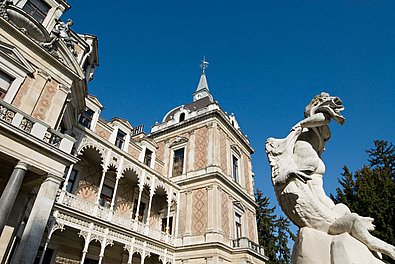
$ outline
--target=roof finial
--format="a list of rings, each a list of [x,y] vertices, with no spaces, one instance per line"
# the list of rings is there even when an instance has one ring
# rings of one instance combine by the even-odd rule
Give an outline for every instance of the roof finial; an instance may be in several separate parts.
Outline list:
[[[205,74],[205,71],[208,67],[209,63],[210,62],[206,61],[205,55],[203,59],[201,62],[200,67],[202,70],[202,74]]]

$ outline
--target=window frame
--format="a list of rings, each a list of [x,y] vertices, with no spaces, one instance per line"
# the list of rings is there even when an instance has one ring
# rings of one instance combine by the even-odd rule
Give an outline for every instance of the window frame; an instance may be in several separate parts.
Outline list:
[[[153,160],[154,156],[154,152],[150,149],[149,148],[145,148],[144,156],[143,160],[143,164],[148,165],[146,166],[151,167],[152,165]],[[151,155],[147,156],[147,153]]]
[[[78,170],[73,168],[70,173],[66,187],[66,192],[71,193],[74,191],[77,185],[77,181],[79,176],[79,172]],[[72,177],[73,175],[73,179]]]
[[[235,211],[234,214],[234,239],[239,239],[243,237],[242,222],[242,214],[239,213],[241,212]]]
[[[46,19],[52,7],[46,1],[40,0],[26,0],[22,6],[22,10],[31,16],[40,23],[43,24],[43,23]],[[33,3],[34,1],[43,4],[41,5],[45,7],[49,9],[45,12],[42,10],[40,8],[37,4]],[[28,5],[31,7],[31,11],[30,12],[24,8]],[[37,18],[36,14],[39,14],[40,19]]]
[[[87,128],[90,129],[92,125],[93,120],[95,113],[95,111],[89,108],[86,109],[86,110],[81,113],[80,114],[78,118],[78,123]],[[91,112],[92,115],[90,116],[85,113],[90,112]],[[86,123],[86,120],[88,120],[88,123]]]
[[[233,152],[232,154],[232,177],[233,181],[239,184],[240,184],[240,158],[236,155]]]
[[[4,83],[9,85],[7,86],[9,87],[4,88],[0,86],[0,99],[4,99],[9,90],[12,85],[12,84],[15,80],[15,78],[11,76],[2,70],[0,68],[0,80],[4,80]],[[4,76],[4,78],[1,77]]]
[[[118,129],[115,139],[114,145],[122,150],[123,150],[126,142],[127,132],[125,132],[119,128]],[[123,137],[121,138],[120,139],[119,134],[123,134]]]
[[[184,175],[186,170],[186,145],[183,145],[179,146],[175,147],[177,148],[172,148],[171,166],[171,177],[176,177]],[[180,151],[178,150],[183,150],[182,161],[182,165],[181,163],[182,168],[181,170],[181,174],[175,175],[174,174],[175,156],[176,151]]]

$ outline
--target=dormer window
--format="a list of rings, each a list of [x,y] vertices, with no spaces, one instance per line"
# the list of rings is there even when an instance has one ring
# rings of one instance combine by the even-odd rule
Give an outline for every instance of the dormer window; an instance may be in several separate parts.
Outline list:
[[[126,133],[119,129],[117,135],[115,142],[115,146],[116,146],[121,149],[123,149],[124,143],[125,143]]]
[[[43,1],[39,0],[28,0],[22,9],[34,18],[40,23],[42,23],[47,15],[48,12],[50,8],[50,6],[48,6],[48,4]]]
[[[0,72],[0,97],[2,100],[5,96],[12,83],[14,80],[13,78],[1,71]]]
[[[179,117],[179,122],[181,122],[185,120],[185,113],[181,113]]]
[[[82,125],[87,128],[90,128],[94,113],[94,111],[90,109],[87,109],[87,110],[80,114],[80,116],[78,122]]]

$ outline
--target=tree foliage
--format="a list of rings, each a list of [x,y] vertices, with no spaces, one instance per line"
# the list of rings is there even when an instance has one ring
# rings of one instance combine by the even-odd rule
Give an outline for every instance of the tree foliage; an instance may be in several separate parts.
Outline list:
[[[294,239],[294,235],[289,228],[290,224],[289,220],[281,216],[279,218],[275,213],[275,206],[271,207],[270,204],[269,198],[264,196],[260,190],[256,188],[255,194],[256,202],[258,206],[257,211],[257,226],[258,230],[259,244],[264,246],[265,254],[269,259],[268,264],[286,264],[290,263],[291,257],[291,252],[288,244],[289,238]]]
[[[368,158],[369,163],[353,173],[345,166],[343,170],[342,176],[339,180],[341,187],[336,189],[336,196],[331,195],[331,198],[337,203],[343,203],[347,205],[351,211],[363,216],[368,216],[375,219],[374,223],[376,227],[372,234],[381,239],[395,246],[395,146],[391,143],[381,140],[375,140],[373,148],[367,150]]]

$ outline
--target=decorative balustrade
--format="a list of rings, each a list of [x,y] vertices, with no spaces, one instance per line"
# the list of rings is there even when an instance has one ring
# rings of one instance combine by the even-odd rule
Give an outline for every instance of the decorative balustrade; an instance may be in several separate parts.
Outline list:
[[[59,149],[67,153],[71,153],[75,140],[75,139],[68,135],[63,134],[51,128],[45,123],[26,114],[9,104],[0,99],[0,119],[11,125],[19,130],[29,134],[38,139],[49,144],[54,147]]]
[[[264,248],[259,245],[253,242],[247,238],[243,237],[244,238],[241,238],[233,240],[233,247],[236,248],[245,249],[249,249],[259,254],[264,255]]]
[[[166,233],[148,226],[140,222],[133,219],[124,217],[109,209],[92,203],[79,198],[73,194],[60,190],[56,200],[57,203],[71,208],[77,211],[96,217],[100,219],[125,228],[150,237],[157,240],[171,244],[173,244],[173,238]]]

